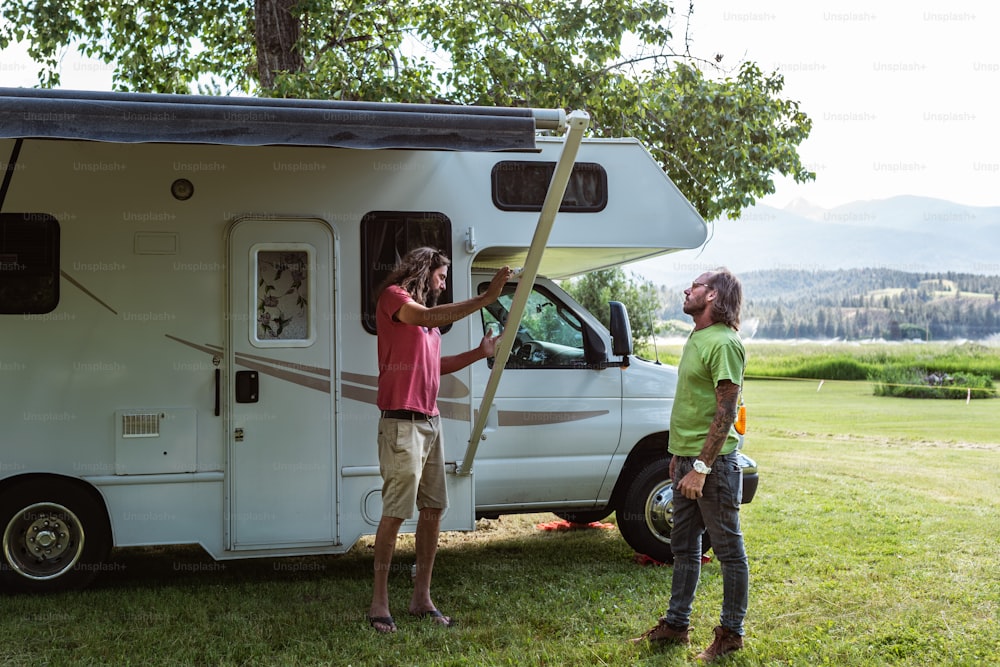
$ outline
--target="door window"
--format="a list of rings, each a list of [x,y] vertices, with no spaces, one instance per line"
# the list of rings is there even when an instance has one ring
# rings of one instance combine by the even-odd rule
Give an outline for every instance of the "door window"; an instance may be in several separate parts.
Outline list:
[[[535,286],[530,294],[523,314],[506,368],[542,368],[565,367],[582,368],[586,367],[584,344],[584,325],[575,313],[543,289]],[[482,309],[482,317],[485,331],[503,332],[506,325],[516,286],[507,285],[498,300]],[[478,286],[480,294],[488,288],[488,282]]]
[[[281,248],[270,244],[255,246],[251,251],[253,259],[251,266],[255,273],[256,292],[252,342],[257,347],[311,346],[315,336],[311,299],[313,278],[312,270],[314,252],[311,247],[293,246],[286,244]]]

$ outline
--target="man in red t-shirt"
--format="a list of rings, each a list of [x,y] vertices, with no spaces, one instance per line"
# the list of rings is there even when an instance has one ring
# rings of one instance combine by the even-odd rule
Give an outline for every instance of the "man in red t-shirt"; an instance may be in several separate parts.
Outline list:
[[[478,347],[455,356],[440,357],[440,328],[473,313],[496,300],[513,272],[506,266],[497,271],[486,292],[463,302],[438,305],[437,301],[446,284],[450,261],[445,254],[429,247],[411,250],[387,279],[378,300],[376,313],[379,373],[377,404],[381,412],[378,441],[380,470],[383,478],[383,513],[376,533],[373,596],[368,615],[369,624],[381,634],[397,630],[389,609],[388,577],[398,532],[404,520],[412,517],[414,505],[419,510],[416,532],[416,571],[409,612],[449,627],[454,621],[440,612],[430,598],[430,584],[437,547],[441,514],[447,505],[443,447],[437,398],[441,375],[455,372],[481,359],[494,356],[498,337],[485,336]]]

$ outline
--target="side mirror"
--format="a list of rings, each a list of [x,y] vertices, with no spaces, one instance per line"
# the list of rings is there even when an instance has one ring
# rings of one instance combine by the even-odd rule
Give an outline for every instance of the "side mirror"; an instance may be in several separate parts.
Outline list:
[[[610,331],[612,339],[612,354],[616,356],[626,357],[631,355],[633,351],[632,344],[632,335],[628,313],[626,308],[623,303],[616,301],[609,301],[610,313]]]

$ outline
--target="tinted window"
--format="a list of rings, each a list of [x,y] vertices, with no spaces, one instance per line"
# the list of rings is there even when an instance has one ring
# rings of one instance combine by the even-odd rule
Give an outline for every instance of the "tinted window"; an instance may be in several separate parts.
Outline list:
[[[552,162],[504,161],[496,164],[492,171],[492,195],[495,206],[501,210],[520,211],[540,211],[557,163]],[[605,208],[608,200],[607,175],[603,167],[595,163],[576,163],[573,168],[559,211],[566,212],[599,212]]]
[[[450,220],[441,213],[407,212],[370,212],[364,216],[361,223],[362,239],[362,320],[364,328],[371,333],[376,333],[375,309],[379,288],[383,282],[396,267],[400,259],[411,249],[424,246],[436,248],[443,251],[448,257],[452,257]],[[452,302],[452,278],[450,274],[446,289],[440,300],[441,304]],[[443,326],[442,331],[449,329]]]
[[[59,300],[59,250],[60,228],[56,219],[46,214],[0,213],[0,314],[40,314],[50,312],[56,308]]]

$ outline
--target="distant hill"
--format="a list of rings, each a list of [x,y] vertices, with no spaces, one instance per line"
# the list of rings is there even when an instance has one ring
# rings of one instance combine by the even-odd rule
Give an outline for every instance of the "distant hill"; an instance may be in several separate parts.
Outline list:
[[[860,201],[829,209],[820,208],[803,201],[794,202],[783,210],[762,205],[749,208],[737,220],[720,220],[713,224],[705,247],[635,264],[628,268],[659,285],[680,286],[704,270],[724,265],[739,273],[768,270],[829,271],[860,268],[880,268],[911,273],[936,273],[950,271],[965,274],[1000,275],[1000,207],[972,207],[942,200],[915,196],[901,196],[883,200]]]
[[[810,271],[789,269],[750,271],[740,274],[744,289],[743,334],[749,337],[780,339],[788,338],[903,339],[914,338],[922,340],[962,339],[985,340],[1000,335],[1000,275],[965,274],[956,272],[914,273],[882,268],[866,268],[831,271]],[[665,305],[659,316],[665,320],[688,320],[681,310],[683,295],[679,288],[660,288],[660,302]]]

